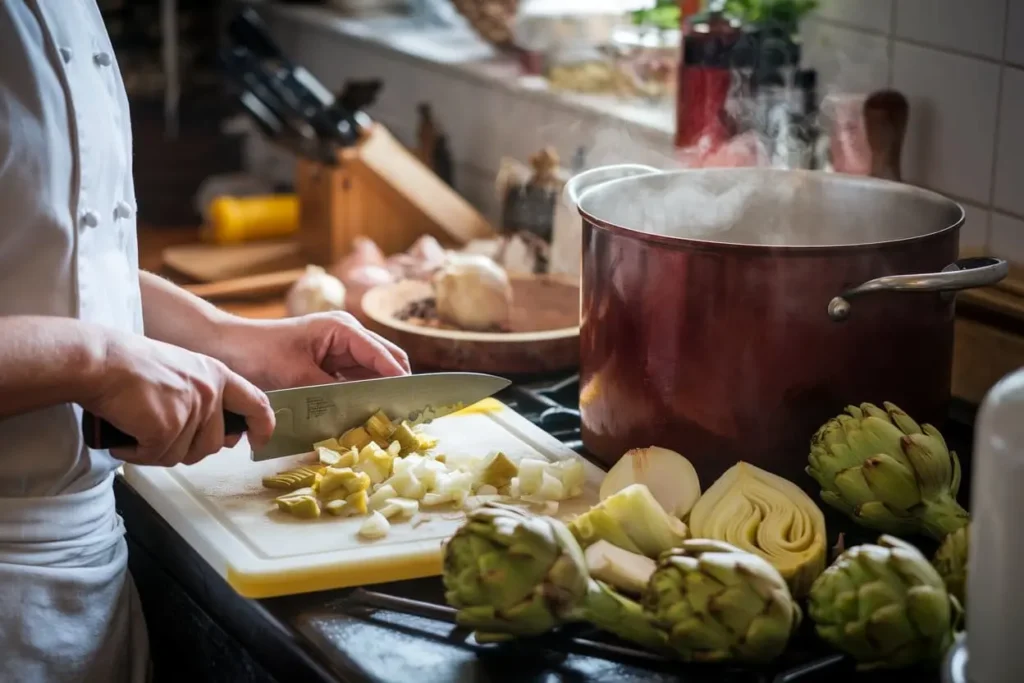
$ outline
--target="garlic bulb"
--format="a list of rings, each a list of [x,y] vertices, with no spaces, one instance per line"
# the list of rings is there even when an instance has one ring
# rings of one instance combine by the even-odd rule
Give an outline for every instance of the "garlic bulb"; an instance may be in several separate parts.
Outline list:
[[[292,287],[287,296],[286,301],[287,312],[291,316],[299,316],[319,312],[345,309],[346,288],[339,279],[327,273],[322,267],[309,265],[306,271]]]
[[[513,295],[511,284],[506,271],[488,257],[475,254],[450,254],[446,264],[434,275],[433,280],[438,315],[444,320],[466,330],[485,330],[506,325],[510,317]]]

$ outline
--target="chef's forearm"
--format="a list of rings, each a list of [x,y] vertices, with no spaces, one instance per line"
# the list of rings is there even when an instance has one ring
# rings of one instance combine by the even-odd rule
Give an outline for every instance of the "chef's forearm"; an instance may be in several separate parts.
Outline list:
[[[24,413],[58,404],[87,402],[100,383],[107,339],[103,329],[75,319],[45,316],[0,316],[0,418]]]
[[[140,272],[140,284],[145,331],[147,337],[171,344],[224,361],[225,336],[231,327],[240,323],[241,319],[226,312],[159,276],[146,272]]]

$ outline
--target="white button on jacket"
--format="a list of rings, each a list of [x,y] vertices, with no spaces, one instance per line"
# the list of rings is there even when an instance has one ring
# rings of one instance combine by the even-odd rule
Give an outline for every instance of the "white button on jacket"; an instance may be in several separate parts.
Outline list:
[[[0,316],[35,315],[69,317],[134,333],[143,333],[137,262],[129,104],[96,0],[1,0],[0,5]],[[120,464],[109,453],[87,450],[80,435],[81,409],[72,405],[61,405],[0,420],[0,681],[137,683],[145,680],[148,658],[145,627],[127,568],[127,551],[112,492],[113,473]]]

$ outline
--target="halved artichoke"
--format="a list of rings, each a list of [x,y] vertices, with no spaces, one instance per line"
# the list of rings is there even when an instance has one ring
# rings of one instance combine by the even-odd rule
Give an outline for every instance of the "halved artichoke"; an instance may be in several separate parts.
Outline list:
[[[690,513],[690,532],[694,538],[716,539],[760,556],[773,565],[787,582],[794,596],[803,597],[826,565],[827,543],[824,515],[811,499],[796,484],[748,463],[740,462],[725,472],[703,495]]]

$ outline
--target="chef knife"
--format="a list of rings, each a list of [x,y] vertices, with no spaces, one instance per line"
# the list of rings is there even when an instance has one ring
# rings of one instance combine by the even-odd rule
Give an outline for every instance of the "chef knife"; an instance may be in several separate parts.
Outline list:
[[[444,416],[495,394],[508,386],[509,380],[487,374],[469,373],[432,373],[338,383],[266,392],[278,422],[270,442],[251,457],[259,461],[310,451],[314,442],[338,436],[348,429],[361,424],[379,409],[392,418],[426,422]],[[82,428],[86,446],[96,449],[104,449],[136,446],[136,439],[103,420],[85,411]],[[247,429],[244,417],[225,410],[225,433],[231,435],[242,434]]]

